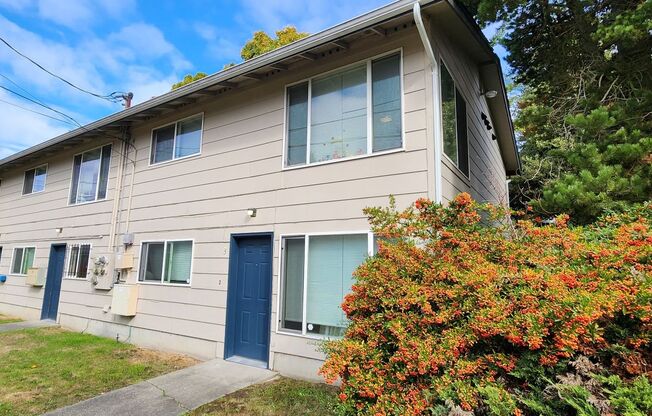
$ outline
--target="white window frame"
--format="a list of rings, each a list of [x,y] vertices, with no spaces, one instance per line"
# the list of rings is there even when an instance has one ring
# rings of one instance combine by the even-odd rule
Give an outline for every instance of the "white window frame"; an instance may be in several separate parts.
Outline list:
[[[471,172],[470,145],[468,106],[469,100],[463,91],[458,88],[459,83],[456,78],[453,72],[451,72],[450,66],[446,64],[446,61],[441,55],[439,60],[440,68],[445,67],[453,80],[454,87],[456,92],[459,91],[460,95],[462,95],[465,101],[467,108],[466,114],[467,120],[467,158],[468,174],[464,172],[460,169],[458,161],[453,161],[451,157],[447,155],[444,149],[443,124],[443,110],[439,122],[441,123],[442,129],[441,153],[444,157],[466,181],[470,181]],[[457,103],[455,103],[456,127],[455,131],[456,135],[456,144],[458,152],[458,160],[459,158],[459,141],[457,125]],[[438,97],[443,107],[442,92],[442,77],[443,71],[440,70],[439,79],[439,88],[440,96]]]
[[[24,250],[26,249],[33,248],[34,250],[34,259],[36,259],[36,247],[34,246],[18,246],[13,248],[11,262],[9,272],[10,275],[19,276],[27,276],[27,273],[13,273],[14,268],[15,256],[17,250],[19,249],[23,249],[23,254],[21,258],[21,263],[24,256]],[[33,263],[31,267],[34,267]]]
[[[151,129],[150,135],[151,137],[150,141],[149,164],[148,166],[155,166],[181,160],[201,156],[203,148],[204,116],[204,112],[200,112],[162,125],[157,126]],[[197,116],[201,116],[200,140],[199,147],[199,152],[193,154],[180,157],[175,157],[175,153],[177,137],[178,124],[186,120],[197,117]],[[154,131],[167,127],[172,125],[175,125],[172,152],[172,158],[168,160],[157,162],[153,161],[155,146],[154,139],[155,141]]]
[[[140,243],[138,267],[136,276],[138,284],[167,286],[180,287],[191,287],[192,283],[192,278],[194,271],[195,240],[190,238],[179,238],[177,239],[162,239],[142,240]],[[166,282],[164,281],[165,275],[165,261],[167,254],[167,242],[185,242],[190,241],[192,245],[191,254],[191,258],[190,275],[187,283],[178,283]],[[147,243],[163,243],[164,245],[162,272],[161,280],[160,282],[154,281],[141,280],[140,277],[141,266],[144,259],[143,256],[143,245]]]
[[[47,185],[47,180],[49,169],[48,163],[46,163],[34,167],[30,169],[25,170],[23,176],[23,183],[21,191],[22,196],[27,196],[44,192]],[[45,173],[45,178],[44,182],[43,189],[39,191],[35,191],[33,190],[34,182],[32,185],[32,191],[27,193],[24,193],[26,177],[26,173],[32,170],[37,171],[35,170],[42,167],[45,167],[46,172]]]
[[[404,65],[403,48],[401,47],[324,72],[319,73],[307,78],[285,85],[284,92],[284,112],[283,135],[282,170],[289,170],[298,169],[376,156],[406,151],[406,146],[404,71]],[[361,65],[366,62],[367,74],[367,154],[357,155],[317,162],[310,162],[311,122],[312,81],[316,78],[320,78],[335,73],[345,71],[350,68]],[[398,53],[400,57],[399,71],[401,111],[401,147],[377,152],[373,152],[373,133],[372,76],[372,61]],[[288,91],[291,87],[308,82],[307,134],[306,141],[306,163],[299,165],[287,165],[287,152],[289,120],[289,108]]]
[[[73,280],[79,281],[88,280],[90,274],[91,254],[93,250],[92,243],[86,242],[78,242],[74,243],[66,244],[66,253],[65,257],[63,278]],[[74,245],[80,247],[84,245],[89,245],[89,256],[87,266],[87,273],[86,277],[68,276],[69,269],[69,263],[71,250]],[[79,262],[79,256],[77,259],[75,270],[79,269],[78,268]]]
[[[107,142],[100,146],[88,149],[82,152],[77,153],[73,155],[72,160],[71,176],[69,188],[68,202],[68,206],[74,206],[90,204],[108,200],[108,191],[110,187],[111,165],[113,157],[114,147],[114,142]],[[79,202],[70,203],[73,187],[72,187],[74,176],[75,163],[74,161],[77,156],[82,155],[82,162],[83,160],[83,154],[97,149],[101,149],[107,145],[111,145],[111,148],[109,160],[109,170],[107,177],[106,196],[101,199],[98,198],[100,189],[99,185],[101,169],[101,154],[100,157],[100,163],[98,169],[98,183],[95,195],[95,199],[91,201]],[[77,184],[77,192],[79,189],[79,182],[82,176],[78,175]],[[77,194],[75,199],[77,199]]]
[[[325,335],[307,333],[307,301],[308,275],[309,241],[310,237],[329,236],[367,235],[367,255],[370,257],[374,255],[374,235],[368,228],[367,230],[351,231],[323,232],[302,233],[280,234],[279,244],[278,289],[278,295],[276,301],[276,313],[277,315],[275,332],[279,334],[322,340],[336,337]],[[304,251],[304,264],[303,283],[302,306],[302,329],[299,331],[283,328],[281,323],[283,314],[281,303],[282,303],[284,283],[285,255],[285,247],[284,243],[285,239],[301,238],[305,238]]]

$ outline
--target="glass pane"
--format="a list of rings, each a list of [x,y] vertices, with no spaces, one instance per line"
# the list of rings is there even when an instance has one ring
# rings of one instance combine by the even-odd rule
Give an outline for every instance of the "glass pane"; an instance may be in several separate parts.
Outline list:
[[[456,111],[455,94],[455,84],[450,74],[443,64],[441,66],[441,84],[442,106],[442,115],[444,148],[444,152],[453,162],[457,164],[458,157],[457,152]]]
[[[34,181],[35,171],[33,168],[32,170],[26,171],[25,174],[24,180],[23,195],[32,193]]]
[[[192,241],[176,241],[167,243],[166,268],[165,281],[171,283],[190,283],[190,277],[192,258]]]
[[[178,158],[200,153],[202,121],[202,115],[194,118],[185,120],[178,123],[178,127],[175,148],[175,158]]]
[[[366,154],[367,150],[367,105],[366,64],[353,69],[312,81],[311,117],[310,162],[317,162],[341,158],[350,156]]]
[[[456,119],[457,123],[456,127],[457,133],[458,155],[458,166],[460,170],[468,176],[469,172],[468,150],[467,127],[466,107],[466,103],[463,97],[457,89],[456,91]]]
[[[70,247],[67,274],[68,277],[74,277],[76,272],[79,255],[79,246],[75,245]]]
[[[85,244],[80,246],[80,251],[78,264],[77,266],[76,277],[81,278],[86,278],[88,269],[89,258],[90,254],[90,245]]]
[[[283,304],[282,307],[282,327],[286,329],[298,330],[302,330],[303,298],[303,284],[304,272],[305,242],[305,238],[293,238],[285,240],[285,258],[282,297]]]
[[[77,196],[79,177],[81,162],[82,155],[78,155],[74,157],[73,166],[72,179],[70,197],[70,203],[73,204],[77,202]]]
[[[343,328],[346,324],[346,318],[340,306],[346,294],[350,292],[353,281],[352,273],[367,257],[368,238],[366,233],[359,235],[329,236],[309,237],[308,285],[307,292],[307,320],[308,332],[336,336],[341,334]]]
[[[46,174],[47,170],[45,166],[42,166],[35,169],[32,192],[42,192],[45,188]]]
[[[108,179],[110,166],[111,153],[112,145],[107,145],[102,148],[101,165],[100,170],[100,174],[98,195],[98,199],[102,199],[106,198],[107,187],[108,183]]]
[[[400,55],[396,54],[389,57],[374,61],[372,64],[372,91],[373,113],[373,151],[376,152],[391,149],[400,148],[402,145],[401,126],[401,98],[400,75]]]
[[[82,155],[77,192],[77,203],[93,201],[96,199],[101,153],[101,149],[94,149]]]
[[[23,263],[21,273],[23,274],[27,274],[28,269],[32,267],[33,265],[34,258],[35,252],[35,248],[31,247],[31,248],[24,248]]]
[[[305,83],[288,88],[288,133],[287,166],[306,164],[307,123],[308,113],[308,83]]]
[[[156,163],[171,160],[173,156],[175,124],[155,130],[154,133],[153,142],[152,163]]]
[[[16,274],[20,274],[21,272],[23,254],[23,250],[22,248],[18,248],[14,250],[14,256],[12,266],[12,273]]]
[[[143,281],[154,281],[161,282],[162,280],[163,261],[164,251],[164,243],[143,243],[143,247],[141,255],[141,264],[139,276],[139,280]]]

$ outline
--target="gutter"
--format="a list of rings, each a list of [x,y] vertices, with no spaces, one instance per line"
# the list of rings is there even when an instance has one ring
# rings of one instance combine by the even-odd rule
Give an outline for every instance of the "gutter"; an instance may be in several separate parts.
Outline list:
[[[442,160],[443,134],[441,122],[440,123],[442,113],[439,77],[439,69],[438,60],[432,46],[422,18],[420,5],[418,1],[413,4],[413,10],[414,20],[421,40],[430,62],[433,88],[433,115],[434,121],[433,125],[434,147],[434,163],[435,189],[434,196],[435,202],[440,204],[443,202],[442,191]]]

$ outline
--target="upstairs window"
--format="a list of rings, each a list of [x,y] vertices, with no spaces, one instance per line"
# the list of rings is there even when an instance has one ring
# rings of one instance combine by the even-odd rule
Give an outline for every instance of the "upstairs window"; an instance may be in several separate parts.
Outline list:
[[[139,281],[146,282],[180,284],[190,284],[193,242],[187,241],[172,241],[146,242],[142,243],[141,256],[139,274]]]
[[[67,268],[65,276],[71,278],[87,278],[90,258],[91,244],[74,244],[69,246],[68,251]]]
[[[283,279],[281,291],[281,328],[306,335],[341,336],[346,325],[346,318],[340,306],[346,294],[350,293],[353,282],[353,272],[366,259],[370,252],[370,240],[368,232],[363,234],[331,235],[310,235],[284,238],[282,242],[283,246]]]
[[[44,191],[45,187],[47,171],[47,165],[44,165],[31,169],[25,172],[23,190],[23,195],[25,195]]]
[[[12,264],[11,270],[12,274],[22,275],[26,275],[28,271],[33,265],[35,254],[35,247],[22,247],[18,248],[15,248],[13,253]]]
[[[458,168],[468,177],[469,173],[468,149],[466,102],[456,86],[452,77],[443,63],[441,64],[441,86],[442,108],[443,140],[443,151]]]
[[[77,204],[106,199],[112,145],[108,144],[100,148],[93,149],[75,156],[73,163],[72,181],[69,204]]]
[[[370,154],[402,147],[401,66],[401,54],[397,53],[389,56],[371,60],[322,76],[315,77],[287,88],[286,166],[296,166]]]
[[[150,164],[154,164],[187,157],[201,153],[203,115],[199,114],[153,130]]]

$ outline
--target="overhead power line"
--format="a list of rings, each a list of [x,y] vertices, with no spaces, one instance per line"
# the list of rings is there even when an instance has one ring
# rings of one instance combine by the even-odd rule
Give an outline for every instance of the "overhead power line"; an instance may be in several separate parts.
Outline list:
[[[21,98],[43,107],[49,110],[61,115],[70,120],[79,127],[83,126],[72,117],[43,103],[37,100],[30,98],[11,89],[0,85],[0,88]]]
[[[71,125],[75,125],[71,121],[63,119],[58,118],[53,116],[24,107],[3,99],[0,99],[0,102],[10,105],[17,108],[43,116],[57,121]]]
[[[17,54],[30,62],[36,66],[43,71],[65,83],[74,88],[89,95],[115,103],[116,103],[122,100],[125,93],[117,91],[111,93],[107,95],[103,95],[95,93],[78,86],[62,77],[50,71],[34,60],[18,50],[7,41],[4,38],[0,37],[0,41]]]

